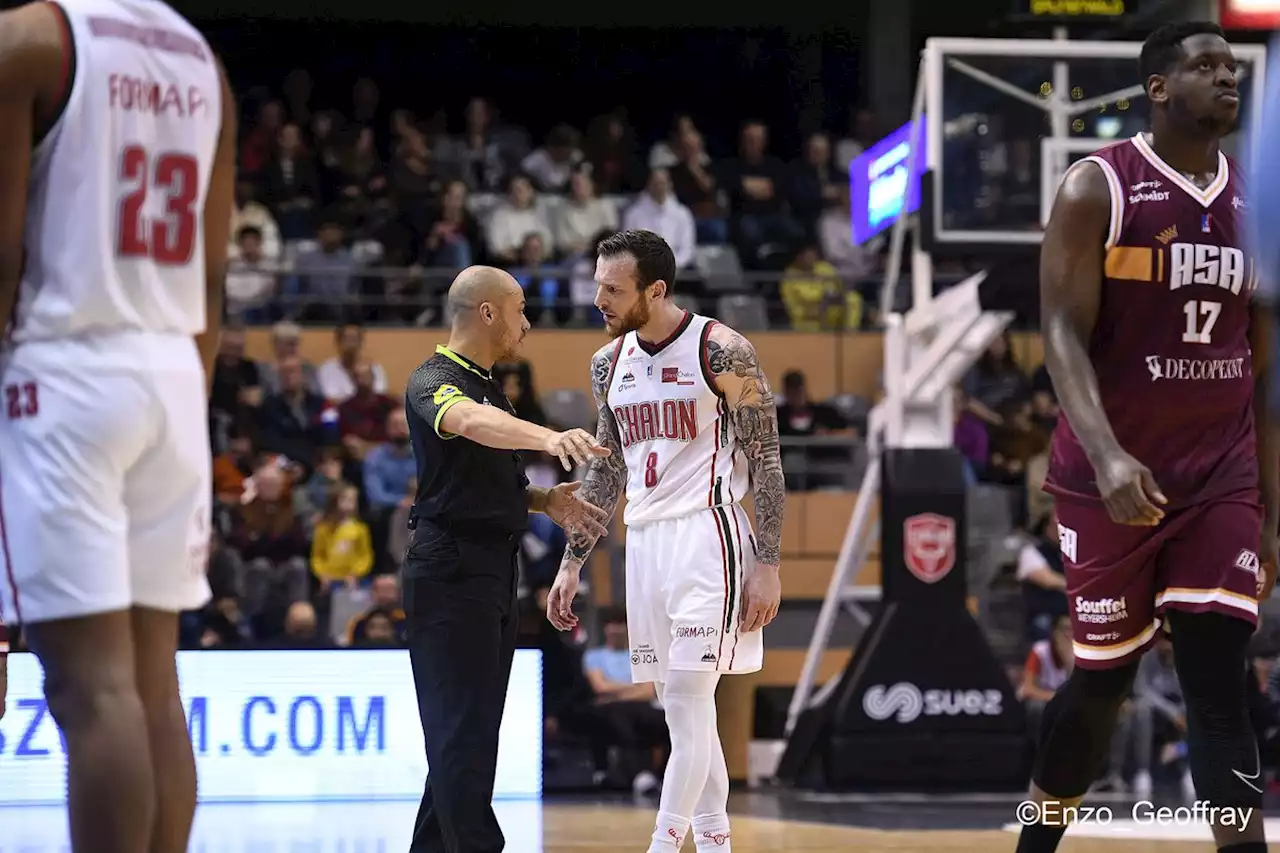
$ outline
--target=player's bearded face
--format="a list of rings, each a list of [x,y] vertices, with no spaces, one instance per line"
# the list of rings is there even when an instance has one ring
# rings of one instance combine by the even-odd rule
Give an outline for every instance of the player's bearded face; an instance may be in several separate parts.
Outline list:
[[[617,315],[611,320],[606,320],[606,331],[614,338],[618,338],[632,331],[637,331],[649,322],[650,316],[649,300],[647,290],[642,290],[637,294],[635,303],[624,313]]]

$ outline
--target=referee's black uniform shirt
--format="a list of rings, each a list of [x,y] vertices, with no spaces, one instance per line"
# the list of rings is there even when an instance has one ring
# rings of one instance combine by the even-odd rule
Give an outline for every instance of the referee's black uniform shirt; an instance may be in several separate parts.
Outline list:
[[[515,415],[500,383],[486,369],[440,345],[435,355],[415,370],[409,380],[406,396],[406,409],[418,474],[418,486],[412,517],[416,520],[465,532],[476,532],[481,538],[522,533],[528,527],[526,485],[518,452],[485,447],[442,431],[440,424],[447,410],[466,398],[483,405],[499,406]]]
[[[411,846],[412,853],[477,853],[502,850],[504,840],[491,806],[497,757],[498,737],[516,639],[517,548],[528,522],[527,481],[517,452],[486,447],[442,431],[443,414],[464,399],[513,411],[500,385],[487,370],[443,346],[411,375],[406,394],[406,411],[418,472],[418,484],[402,578],[409,644],[429,765],[429,775]]]

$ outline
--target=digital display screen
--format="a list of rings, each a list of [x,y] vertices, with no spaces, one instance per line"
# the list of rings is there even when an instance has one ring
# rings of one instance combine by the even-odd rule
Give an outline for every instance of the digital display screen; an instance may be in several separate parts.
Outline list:
[[[1114,18],[1124,16],[1127,12],[1125,0],[1029,0],[1027,7],[1030,15],[1064,18]]]
[[[337,650],[333,651],[186,651],[178,655],[181,690],[196,758],[201,802],[375,800],[420,799],[428,769],[409,654],[404,650]],[[66,795],[65,747],[42,694],[43,672],[33,654],[10,655],[7,711],[0,723],[0,805],[62,804]],[[515,655],[501,728],[495,797],[538,797],[542,789],[542,664],[539,650],[519,649]]]
[[[925,142],[925,124],[923,119],[918,126],[908,123],[882,139],[851,162],[849,168],[853,243],[864,244],[892,225],[898,217],[916,212],[920,206],[921,177],[927,169]],[[908,174],[908,161],[913,145],[916,152],[912,174]]]

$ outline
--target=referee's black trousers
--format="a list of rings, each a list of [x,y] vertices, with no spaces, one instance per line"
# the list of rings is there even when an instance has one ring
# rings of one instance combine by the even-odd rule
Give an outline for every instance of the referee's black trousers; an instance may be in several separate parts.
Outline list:
[[[429,768],[429,773],[410,848],[411,853],[496,853],[504,848],[504,838],[492,807],[500,726],[517,637],[516,584],[517,537],[496,534],[481,541],[465,539],[423,524],[410,532],[410,544],[403,572],[403,595],[408,627],[408,639]]]

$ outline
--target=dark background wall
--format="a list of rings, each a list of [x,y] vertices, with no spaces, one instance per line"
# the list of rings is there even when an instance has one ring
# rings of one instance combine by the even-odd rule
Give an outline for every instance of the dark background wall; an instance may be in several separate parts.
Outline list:
[[[710,137],[732,135],[742,118],[757,117],[774,126],[779,145],[797,145],[801,113],[812,105],[809,80],[796,80],[788,33],[776,30],[681,28],[609,29],[474,27],[315,22],[201,20],[201,25],[224,59],[237,92],[247,96],[256,84],[276,85],[295,67],[307,67],[315,81],[315,107],[344,109],[350,102],[352,85],[362,75],[376,80],[387,104],[410,105],[423,117],[443,108],[457,126],[468,98],[479,94],[493,100],[507,120],[528,127],[537,139],[555,122],[566,121],[582,128],[593,116],[624,106],[634,127],[664,130],[675,112],[694,111]],[[858,36],[847,30],[821,34],[821,56],[817,74],[821,94],[820,123],[843,128],[847,109],[860,101]]]
[[[593,116],[625,104],[632,125],[650,136],[662,131],[676,111],[693,111],[713,142],[731,137],[743,118],[760,118],[771,125],[779,149],[793,150],[806,131],[822,128],[842,133],[853,107],[872,106],[886,131],[908,118],[919,52],[928,36],[944,35],[1045,36],[1048,23],[1010,17],[1030,0],[856,0],[850,4],[797,0],[783,4],[718,3],[665,0],[643,3],[512,2],[499,0],[177,0],[170,4],[197,22],[224,56],[238,92],[252,107],[259,84],[275,88],[291,68],[306,67],[316,80],[316,106],[346,107],[354,80],[365,75],[379,83],[385,104],[411,105],[420,116],[443,110],[456,122],[468,98],[479,94],[494,100],[508,120],[529,127],[536,139],[558,120],[582,126]],[[1168,0],[1127,0],[1130,12],[1168,7]],[[1115,21],[1077,27],[1079,35],[1092,35]],[[0,8],[21,5],[13,0],[0,0]]]

